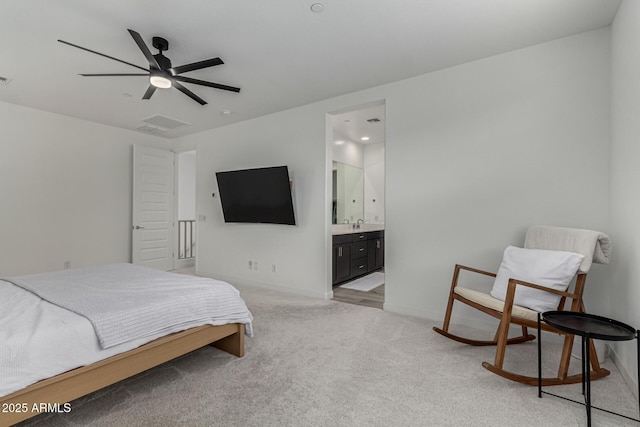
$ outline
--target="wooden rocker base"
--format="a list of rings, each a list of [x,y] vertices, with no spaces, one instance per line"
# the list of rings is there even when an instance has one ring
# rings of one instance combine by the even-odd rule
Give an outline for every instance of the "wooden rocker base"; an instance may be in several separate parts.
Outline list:
[[[478,340],[474,340],[458,336],[445,331],[442,329],[437,327],[433,327],[434,331],[448,338],[458,342],[475,346],[488,346],[497,345],[497,340],[485,341]],[[507,340],[507,345],[513,344],[517,344],[526,342],[536,339],[535,335],[530,334],[511,338]]]
[[[536,377],[525,376],[507,371],[487,362],[483,362],[482,366],[491,372],[507,379],[528,385],[537,386],[538,384],[538,378]],[[555,377],[542,378],[541,382],[542,386],[549,386],[582,383],[582,374],[576,374],[563,379]],[[592,370],[590,373],[590,380],[596,380],[608,376],[610,371],[601,367],[599,370]]]

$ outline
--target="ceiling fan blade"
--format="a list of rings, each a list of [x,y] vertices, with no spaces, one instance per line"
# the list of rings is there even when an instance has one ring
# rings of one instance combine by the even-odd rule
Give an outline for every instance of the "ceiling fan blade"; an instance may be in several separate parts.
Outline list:
[[[152,69],[154,67],[158,69],[162,69],[161,68],[147,46],[140,35],[140,34],[133,30],[127,29],[140,49],[149,63],[149,65]]]
[[[156,87],[152,85],[149,85],[149,86],[142,99],[143,99],[147,100],[151,98],[156,89]]]
[[[213,58],[211,59],[205,60],[183,65],[177,67],[173,67],[174,74],[177,74],[209,67],[220,65],[225,63],[219,58]]]
[[[140,66],[119,59],[99,52],[77,45],[64,41],[59,39],[58,42],[74,47],[80,49],[105,57],[134,67],[145,71],[149,71],[149,70]]]
[[[224,90],[235,92],[240,92],[240,88],[214,83],[182,76],[173,76],[174,80],[177,80],[183,82],[206,86]]]
[[[208,103],[196,95],[191,91],[178,82],[174,80],[173,85],[173,86],[197,102],[201,105],[205,105]]]
[[[148,72],[147,74],[137,73],[119,73],[117,74],[78,74],[81,76],[87,76],[91,77],[98,76],[145,76],[149,76]]]

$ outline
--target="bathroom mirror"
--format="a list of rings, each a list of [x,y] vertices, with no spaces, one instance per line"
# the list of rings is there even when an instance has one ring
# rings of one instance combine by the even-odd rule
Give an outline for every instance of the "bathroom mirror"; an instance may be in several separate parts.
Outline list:
[[[363,169],[338,162],[333,161],[333,196],[332,219],[332,224],[340,224],[348,222],[353,223],[358,221],[358,219],[364,219],[364,176]]]

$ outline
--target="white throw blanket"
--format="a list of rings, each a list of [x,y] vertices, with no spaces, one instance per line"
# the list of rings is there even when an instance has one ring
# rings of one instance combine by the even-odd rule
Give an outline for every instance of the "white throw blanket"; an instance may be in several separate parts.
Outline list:
[[[182,324],[187,325],[199,320],[204,324],[219,325],[231,323],[242,323],[246,325],[246,334],[252,336],[252,316],[236,289],[228,283],[211,279],[165,272],[130,264],[112,264],[108,265],[8,278],[4,279],[37,295],[42,299],[86,317],[93,325],[102,348],[106,348],[174,328]]]
[[[610,239],[606,234],[599,232],[590,230],[547,226],[532,226],[527,231],[525,239],[524,247],[531,249],[545,249],[556,250],[579,253],[585,255],[579,269],[582,272],[587,273],[591,266],[592,262],[604,264],[608,264],[610,259],[611,247],[611,243]]]

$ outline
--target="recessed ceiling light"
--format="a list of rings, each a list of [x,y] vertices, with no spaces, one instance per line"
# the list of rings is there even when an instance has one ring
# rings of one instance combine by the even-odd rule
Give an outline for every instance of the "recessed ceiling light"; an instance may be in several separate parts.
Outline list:
[[[369,141],[370,139],[371,138],[367,136],[363,136],[362,138],[361,136],[361,141]]]
[[[232,111],[230,110],[222,110],[221,113],[223,116],[230,116],[232,113]]]
[[[341,145],[345,143],[345,141],[343,140],[337,140],[333,143],[335,143],[335,145]]]
[[[313,13],[321,13],[324,9],[324,5],[320,3],[313,3],[310,8]]]

